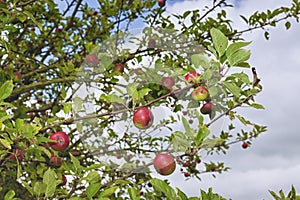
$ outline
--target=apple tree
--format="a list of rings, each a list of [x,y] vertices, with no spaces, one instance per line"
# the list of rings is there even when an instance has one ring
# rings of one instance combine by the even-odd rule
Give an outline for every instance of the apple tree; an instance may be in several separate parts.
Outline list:
[[[225,0],[212,0],[211,5],[199,10],[188,10],[181,15],[165,13],[168,3],[164,0],[116,0],[112,1],[100,0],[93,2],[78,0],[42,0],[38,1],[24,0],[2,1],[0,3],[1,50],[0,89],[0,198],[5,200],[16,199],[218,199],[225,199],[211,190],[205,192],[199,188],[201,197],[189,197],[179,188],[172,188],[168,179],[170,174],[200,181],[203,173],[218,174],[229,170],[225,163],[212,161],[209,155],[225,153],[231,145],[238,144],[247,149],[261,133],[266,132],[266,127],[250,120],[241,114],[239,107],[264,108],[254,99],[263,88],[256,70],[248,61],[252,52],[246,47],[252,42],[243,40],[243,33],[257,29],[263,30],[267,40],[269,36],[267,27],[276,26],[283,21],[287,29],[291,26],[290,19],[298,20],[300,3],[294,0],[290,7],[282,7],[264,12],[256,12],[250,16],[240,16],[250,28],[243,30],[233,29],[231,20],[227,18],[226,9],[233,6]],[[216,131],[217,122],[226,118],[229,122],[226,127]]]

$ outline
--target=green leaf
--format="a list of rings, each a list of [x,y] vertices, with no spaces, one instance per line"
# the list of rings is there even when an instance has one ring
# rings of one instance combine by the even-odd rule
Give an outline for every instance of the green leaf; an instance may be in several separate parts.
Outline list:
[[[36,24],[41,31],[43,28],[41,24],[41,23],[38,22],[31,13],[25,10],[22,10],[22,14],[23,13],[29,17],[34,23],[35,24]]]
[[[210,131],[206,125],[201,125],[199,128],[197,135],[195,137],[195,141],[198,146],[202,143],[203,139],[205,139],[210,133]]]
[[[114,195],[114,193],[118,188],[118,186],[112,186],[114,187],[109,187],[111,188],[106,189],[100,193],[99,198],[103,199],[101,198],[105,197],[110,197],[113,193]]]
[[[80,164],[79,160],[70,153],[69,153],[71,160],[73,164],[74,169],[77,173],[81,173],[82,167]]]
[[[263,105],[255,103],[249,104],[252,105],[250,106],[255,108],[258,109],[265,109]]]
[[[150,181],[153,186],[155,191],[161,192],[165,194],[167,198],[171,200],[176,199],[177,196],[173,188],[168,185],[165,181],[155,178],[151,179]]]
[[[131,83],[127,85],[126,90],[128,94],[132,96],[137,90],[137,88],[139,84],[140,83]]]
[[[46,185],[46,189],[45,193],[46,197],[51,197],[55,193],[56,187],[56,174],[50,167],[45,173],[43,177],[43,183],[47,184]]]
[[[152,90],[148,88],[144,88],[138,91],[138,95],[139,99],[141,99],[151,91]]]
[[[229,64],[230,66],[234,66],[238,64],[248,60],[249,59],[251,54],[250,50],[240,49],[234,53],[228,58]]]
[[[13,90],[13,84],[12,80],[8,81],[7,81],[3,84],[2,85],[0,88],[0,100],[3,100],[10,96]]]
[[[223,54],[224,54],[226,49],[228,45],[228,40],[226,36],[219,30],[215,28],[212,28],[210,31],[210,32],[214,46],[216,50],[220,59]]]
[[[237,86],[236,85],[236,84],[228,82],[223,82],[223,84],[234,96],[239,97],[240,93],[241,93],[241,89]]]
[[[130,197],[131,200],[139,200],[140,198],[140,194],[137,190],[136,188],[128,188],[128,193]]]
[[[251,82],[247,74],[243,73],[233,73],[235,74],[231,74],[230,77],[233,77],[237,78],[241,81],[247,84],[248,86],[249,84],[250,86]]]
[[[118,103],[125,104],[125,103],[124,99],[123,99],[117,95],[115,94],[109,94],[107,97],[107,101],[110,102],[114,103],[112,102]]]
[[[252,123],[248,120],[246,120],[243,116],[239,115],[237,117],[240,121],[241,122],[245,125],[252,125]]]
[[[75,112],[82,111],[83,109],[83,100],[79,97],[77,96],[73,99],[74,103],[74,107],[73,108]]]
[[[290,29],[291,25],[291,24],[288,20],[285,24],[286,30]]]
[[[101,187],[101,183],[92,183],[87,187],[86,192],[86,194],[88,198],[88,199],[92,199],[97,193],[99,191]]]
[[[10,190],[5,194],[4,199],[5,200],[13,200],[13,199],[15,195],[15,191],[14,190]]]
[[[205,69],[209,68],[210,66],[209,62],[206,56],[202,54],[195,54],[191,56],[192,63],[197,69],[200,66],[204,68]]]
[[[47,184],[46,184],[42,182],[36,182],[33,189],[34,193],[35,194],[39,196],[39,195],[44,194],[45,194],[47,188]]]
[[[172,138],[171,142],[172,142],[174,150],[176,151],[180,151],[184,152],[190,147],[190,143],[187,139],[186,135],[185,135],[181,132],[177,131],[173,133],[171,138]]]
[[[238,42],[230,44],[226,51],[226,55],[228,59],[233,53],[234,53],[243,47],[244,47],[250,44],[252,42]]]
[[[205,139],[202,143],[200,147],[204,149],[210,149],[223,143],[224,141],[223,139],[217,138],[209,138]]]
[[[70,103],[62,103],[63,107],[63,110],[65,114],[67,114],[71,112],[72,108],[72,104]]]
[[[185,132],[188,137],[193,138],[194,136],[194,129],[193,129],[190,127],[188,122],[186,118],[182,116],[182,120],[183,124],[184,127],[186,132]]]
[[[188,200],[188,198],[184,192],[183,192],[178,188],[176,188],[177,192],[177,196],[181,199],[179,200]]]
[[[83,179],[85,180],[89,183],[94,183],[99,182],[101,178],[98,172],[94,171],[92,171]]]
[[[0,143],[6,148],[10,150],[11,148],[11,144],[12,142],[5,139],[1,139],[0,137]]]

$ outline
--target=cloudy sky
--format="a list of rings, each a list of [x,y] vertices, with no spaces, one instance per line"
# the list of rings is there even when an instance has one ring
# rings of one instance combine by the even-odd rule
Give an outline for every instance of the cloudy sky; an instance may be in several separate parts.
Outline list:
[[[265,40],[263,31],[257,30],[244,35],[247,41],[253,41],[249,47],[252,53],[250,64],[256,67],[259,76],[262,80],[263,92],[256,97],[257,102],[265,105],[266,110],[241,110],[249,119],[259,124],[268,125],[268,131],[253,142],[251,148],[245,150],[241,148],[240,144],[234,145],[230,150],[227,155],[215,157],[215,160],[224,161],[227,166],[231,167],[230,171],[221,175],[217,175],[216,179],[208,175],[202,176],[202,181],[192,180],[185,182],[183,176],[178,172],[170,176],[172,185],[180,188],[190,195],[199,195],[200,188],[206,190],[210,187],[213,187],[214,191],[229,199],[238,200],[255,200],[272,199],[267,190],[273,190],[277,192],[282,189],[286,192],[290,190],[292,184],[294,184],[300,195],[300,130],[300,105],[299,101],[300,95],[300,78],[298,77],[300,74],[300,24],[292,22],[292,28],[286,32],[283,22],[275,28],[270,28],[270,40]],[[237,7],[228,9],[228,15],[234,22],[234,26],[238,28],[246,28],[239,16],[241,14],[247,16],[256,11],[264,11],[268,9],[273,9],[284,5],[289,6],[293,0],[245,0],[239,1],[235,0]],[[205,5],[209,5],[210,0],[196,0],[190,1],[168,0],[166,7],[167,14],[178,13],[182,13],[187,10],[201,9]],[[226,127],[226,121],[222,120],[220,126]]]
[[[199,188],[206,190],[210,187],[213,187],[214,191],[226,197],[235,200],[253,200],[272,199],[267,190],[273,190],[277,192],[282,189],[286,192],[290,190],[293,183],[300,194],[300,148],[299,144],[300,140],[299,124],[300,116],[300,105],[299,101],[300,93],[300,78],[298,77],[300,74],[300,25],[292,22],[292,28],[286,32],[283,22],[277,28],[270,28],[270,41],[265,40],[263,32],[259,30],[245,34],[246,41],[253,41],[250,47],[252,54],[250,63],[255,66],[260,78],[262,79],[263,91],[256,99],[257,101],[265,106],[266,110],[243,110],[247,117],[257,123],[267,125],[268,131],[253,142],[251,148],[246,150],[242,149],[239,144],[234,146],[225,156],[219,156],[215,159],[223,161],[232,168],[229,172],[219,175],[215,179],[210,176],[203,176],[202,182],[192,181],[184,182],[183,178],[175,175],[171,176],[173,186],[181,187],[186,192],[191,195],[199,195]],[[287,6],[291,4],[292,0],[244,0],[238,2],[238,7],[228,9],[228,16],[233,19],[235,27],[244,27],[242,20],[238,18],[240,14],[247,16],[256,11],[262,11],[282,6]],[[200,0],[188,1],[170,1],[166,4],[168,13],[181,13],[185,10],[200,9],[209,1]]]

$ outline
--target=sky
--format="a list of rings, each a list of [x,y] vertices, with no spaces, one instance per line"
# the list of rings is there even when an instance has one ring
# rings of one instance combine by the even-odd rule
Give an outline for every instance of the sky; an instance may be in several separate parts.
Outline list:
[[[300,195],[300,147],[299,143],[300,139],[299,125],[300,113],[300,105],[299,101],[300,95],[300,77],[300,42],[299,38],[300,32],[300,24],[295,23],[292,19],[292,26],[290,30],[286,31],[283,22],[274,28],[269,28],[270,34],[270,40],[265,40],[263,31],[257,30],[244,35],[245,41],[253,41],[248,47],[251,51],[250,64],[256,67],[257,72],[263,86],[263,92],[256,97],[257,102],[264,105],[265,110],[242,109],[238,110],[251,120],[259,124],[268,126],[268,131],[255,140],[250,148],[245,150],[241,148],[240,144],[235,145],[230,149],[226,155],[212,157],[217,161],[224,161],[225,165],[231,167],[230,171],[219,175],[215,179],[209,175],[203,175],[201,183],[197,180],[185,180],[178,170],[169,177],[171,182],[172,186],[181,188],[183,191],[192,196],[198,196],[200,189],[206,190],[212,186],[214,193],[215,191],[228,199],[239,200],[261,200],[273,199],[267,190],[273,190],[277,192],[281,189],[287,193],[293,184]],[[228,17],[234,22],[233,26],[239,29],[247,28],[238,15],[248,16],[256,11],[264,11],[268,9],[273,9],[284,5],[289,6],[293,0],[244,0],[240,1],[233,1],[237,6],[227,10]],[[166,14],[182,13],[187,10],[201,9],[205,5],[209,5],[210,0],[199,0],[183,1],[167,0],[166,9]],[[223,119],[219,125],[221,128],[226,128],[227,121]]]
[[[255,66],[263,87],[263,92],[256,97],[257,102],[265,105],[265,110],[241,110],[249,119],[257,123],[268,126],[268,131],[255,140],[251,148],[244,150],[239,144],[232,147],[225,156],[218,156],[214,159],[224,161],[227,166],[231,167],[230,171],[219,175],[215,178],[206,175],[202,177],[202,181],[192,180],[185,182],[184,178],[175,174],[171,177],[172,185],[181,188],[190,195],[199,195],[199,188],[206,190],[210,187],[216,192],[229,199],[237,200],[241,199],[246,200],[252,200],[273,199],[267,190],[273,190],[277,192],[281,189],[287,193],[293,184],[300,195],[300,148],[299,144],[300,138],[299,132],[300,106],[299,100],[300,94],[300,81],[299,77],[300,71],[300,39],[299,41],[300,25],[293,21],[291,30],[285,31],[284,23],[280,23],[277,28],[269,28],[270,32],[270,38],[268,41],[264,38],[263,31],[257,30],[244,35],[246,41],[252,41],[252,44],[248,47],[251,51],[250,65]],[[291,0],[244,0],[238,2],[238,7],[228,9],[228,17],[234,21],[234,27],[244,28],[245,26],[239,16],[241,14],[247,16],[256,11],[261,11],[291,4]],[[186,10],[201,8],[209,1],[201,0],[196,0],[192,1],[171,1],[166,4],[166,13],[182,13]]]

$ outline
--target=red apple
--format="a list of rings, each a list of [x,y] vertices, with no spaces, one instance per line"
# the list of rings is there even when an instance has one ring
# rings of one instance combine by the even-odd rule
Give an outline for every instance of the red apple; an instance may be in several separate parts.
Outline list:
[[[97,56],[94,54],[91,54],[87,55],[85,59],[85,63],[89,66],[97,66],[99,64],[99,60]]]
[[[192,93],[192,98],[199,101],[202,101],[207,99],[209,95],[208,90],[207,91],[206,87],[202,86],[199,86],[195,88]]]
[[[55,166],[56,167],[60,167],[62,165],[62,161],[60,157],[56,156],[53,154],[51,154],[50,161],[51,165]]]
[[[173,89],[172,88],[175,84],[175,82],[173,78],[171,77],[163,77],[162,80],[162,84],[161,82],[162,86],[163,86],[169,89]]]
[[[199,83],[201,79],[201,75],[199,73],[195,72],[188,72],[190,73],[186,74],[185,79],[187,84],[190,85],[194,85],[195,83]]]
[[[158,0],[158,5],[161,7],[165,6],[165,0]]]
[[[14,76],[16,80],[21,80],[22,78],[22,74],[19,72],[14,72]]]
[[[211,102],[207,102],[201,107],[200,112],[203,114],[209,114],[215,109],[215,105]]]
[[[148,42],[148,47],[150,48],[154,48],[156,44],[156,43],[155,39],[150,39]]]
[[[57,132],[53,134],[50,137],[51,140],[55,140],[57,142],[51,142],[49,143],[52,149],[57,150],[65,150],[69,145],[70,140],[68,135],[64,132]]]
[[[62,175],[62,181],[61,185],[66,185],[67,181],[67,179],[65,175]]]
[[[247,142],[243,142],[242,147],[243,148],[245,149],[249,147],[249,143]]]
[[[24,158],[24,156],[21,150],[20,149],[16,149],[15,152],[10,154],[9,158],[12,159],[17,159],[18,161],[22,161]]]
[[[169,175],[173,173],[176,167],[176,164],[174,159],[172,155],[162,153],[162,154],[157,154],[153,162],[155,170],[160,174],[163,175]]]
[[[114,63],[114,71],[118,72],[119,73],[123,73],[124,71],[124,64],[120,63],[116,63],[115,65]]]
[[[149,109],[145,107],[140,107],[142,108],[137,109],[134,114],[133,118],[133,122],[136,127],[142,129],[146,129],[150,127],[153,123],[153,121],[154,117],[152,113]]]

